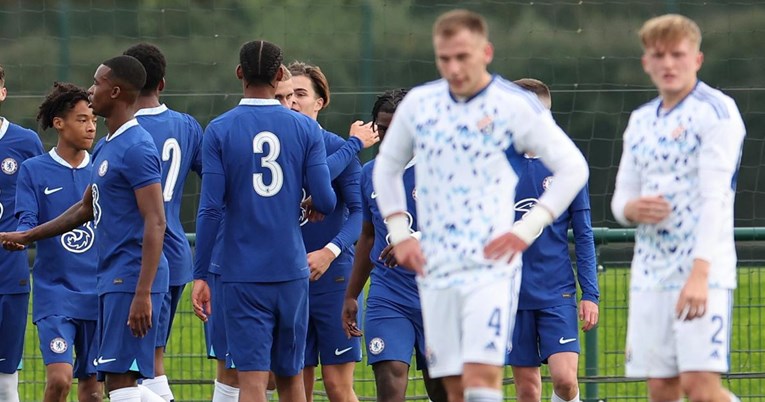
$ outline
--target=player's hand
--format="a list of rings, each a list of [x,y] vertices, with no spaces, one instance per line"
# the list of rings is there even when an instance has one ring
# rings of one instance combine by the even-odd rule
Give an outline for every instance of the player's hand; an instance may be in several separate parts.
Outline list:
[[[151,294],[149,293],[144,294],[136,293],[132,301],[129,312],[129,317],[127,323],[131,330],[133,336],[141,338],[145,336],[152,326],[152,309]]]
[[[591,301],[585,300],[581,300],[579,306],[579,320],[583,322],[582,330],[586,332],[593,328],[597,325],[599,317],[599,309],[598,304]]]
[[[661,196],[644,196],[628,201],[624,208],[624,212],[625,218],[634,223],[651,224],[656,224],[668,217],[671,212],[672,208],[669,202]]]
[[[362,332],[358,327],[357,319],[358,309],[358,303],[356,299],[346,297],[344,301],[342,312],[342,323],[343,329],[348,339],[352,337],[360,337],[364,334]]]
[[[385,266],[389,268],[395,268],[398,264],[395,255],[393,251],[394,247],[392,244],[388,244],[383,250],[378,258],[382,261]]]
[[[708,279],[709,263],[698,259],[694,259],[693,268],[689,277],[682,289],[679,295],[675,310],[678,319],[687,321],[702,317],[706,313],[706,309],[708,294]]]
[[[424,276],[424,268],[426,261],[421,249],[419,241],[415,237],[411,237],[400,242],[393,247],[393,253],[395,253],[396,259],[399,265],[401,265],[413,271],[419,276]]]
[[[24,235],[24,232],[5,232],[0,234],[0,243],[2,243],[3,248],[9,251],[20,251],[25,249],[27,242]]]
[[[308,221],[313,223],[322,221],[324,219],[325,215],[319,212],[313,208],[312,199],[311,195],[301,203],[301,207],[306,211],[306,217]]]
[[[503,261],[510,262],[515,257],[517,253],[521,252],[527,249],[529,245],[522,241],[518,236],[511,232],[508,232],[490,241],[484,248],[484,257],[490,260]]]
[[[199,279],[193,281],[193,285],[191,297],[192,304],[195,315],[202,321],[206,323],[211,313],[211,293],[207,281]]]
[[[329,266],[334,260],[336,258],[332,251],[325,247],[321,249],[308,253],[307,258],[310,271],[309,277],[311,281],[315,281],[321,278],[321,276],[325,273]]]
[[[363,121],[356,121],[350,126],[349,136],[358,138],[362,143],[364,149],[368,148],[380,141],[378,133],[374,130],[372,126],[372,122],[364,124]]]

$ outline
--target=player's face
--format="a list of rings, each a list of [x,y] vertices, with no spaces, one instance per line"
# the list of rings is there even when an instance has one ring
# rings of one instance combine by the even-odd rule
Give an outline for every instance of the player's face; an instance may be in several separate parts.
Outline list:
[[[56,117],[53,122],[54,126],[59,133],[62,140],[69,145],[78,150],[87,150],[91,148],[96,135],[96,128],[97,118],[86,101],[80,101],[74,107],[64,118]]]
[[[287,80],[278,82],[277,85],[275,97],[283,106],[289,109],[293,109],[294,99],[294,88],[292,82],[292,78]]]
[[[100,65],[96,71],[94,78],[93,85],[88,89],[89,99],[94,114],[104,117],[108,117],[109,111],[111,109],[112,101],[112,97],[111,95],[114,88],[108,77],[111,70],[110,68],[104,65]]]
[[[673,44],[662,43],[646,48],[642,57],[642,62],[644,70],[649,76],[657,88],[662,98],[676,98],[683,97],[691,91],[697,82],[697,74],[703,62],[703,55],[691,41],[687,38]]]
[[[393,114],[388,112],[379,112],[377,116],[375,126],[374,128],[378,134],[381,142],[384,138],[385,134],[391,123],[392,122]]]
[[[451,93],[461,97],[468,97],[475,94],[488,84],[491,78],[487,71],[487,67],[493,57],[493,48],[486,38],[467,29],[462,29],[448,37],[441,35],[434,36],[434,45],[436,60],[436,65],[442,78],[447,79]]]
[[[293,76],[291,80],[294,88],[294,100],[292,109],[297,111],[314,119],[316,119],[323,105],[323,99],[317,96],[310,78],[306,76]]]

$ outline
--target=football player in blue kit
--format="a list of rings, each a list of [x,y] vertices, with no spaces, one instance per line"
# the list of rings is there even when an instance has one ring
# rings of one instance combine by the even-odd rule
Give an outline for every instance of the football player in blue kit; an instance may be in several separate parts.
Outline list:
[[[395,258],[388,260],[387,255],[393,257],[388,239],[388,232],[375,200],[377,195],[372,186],[371,175],[375,164],[373,160],[363,166],[361,181],[363,224],[361,234],[357,243],[353,269],[346,291],[343,309],[343,326],[348,337],[360,337],[362,334],[358,327],[359,297],[368,278],[372,278],[367,300],[364,329],[367,344],[368,362],[373,367],[378,401],[385,402],[405,400],[408,379],[409,365],[414,350],[418,369],[422,369],[428,396],[432,402],[446,402],[446,395],[440,380],[430,378],[427,373],[425,344],[420,303],[414,272],[400,267],[392,269],[385,264],[395,266]],[[373,107],[372,114],[374,126],[379,136],[383,137],[392,120],[396,108],[406,94],[405,90],[398,89],[385,92],[379,96]],[[414,160],[404,173],[404,184],[407,200],[410,228],[414,236],[417,229],[415,201]]]
[[[203,140],[203,171],[201,200],[197,222],[197,256],[195,263],[192,302],[197,313],[204,316],[210,313],[210,291],[206,281],[213,249],[225,214],[219,279],[223,282],[221,299],[216,297],[215,303],[223,303],[228,347],[231,361],[238,371],[241,401],[265,401],[269,370],[274,372],[280,398],[292,401],[306,401],[300,373],[303,367],[308,316],[308,285],[309,269],[299,225],[300,204],[304,187],[312,195],[313,207],[325,215],[334,210],[336,197],[332,189],[320,127],[315,121],[286,109],[275,99],[276,83],[282,79],[282,50],[273,43],[260,40],[245,43],[240,50],[240,62],[235,72],[242,83],[244,96],[239,105],[215,119],[208,125]]]
[[[580,401],[577,377],[580,346],[577,318],[584,321],[583,330],[587,331],[597,325],[599,293],[597,278],[594,239],[591,224],[589,195],[586,184],[565,211],[548,227],[541,231],[536,239],[523,254],[522,275],[515,326],[512,338],[512,349],[508,355],[506,363],[512,366],[517,397],[520,402],[541,401],[541,379],[539,367],[543,363],[548,363],[554,389],[551,402],[576,402]],[[527,153],[521,163],[519,180],[516,186],[515,220],[520,220],[536,203],[551,183],[552,174],[539,159]],[[548,110],[551,106],[550,90],[543,82],[533,79],[521,79],[513,82],[534,93]],[[576,264],[576,279],[569,255],[568,236],[569,226],[573,229],[575,241]],[[582,290],[582,296],[577,313],[576,281]]]
[[[190,115],[172,110],[160,101],[160,94],[165,88],[166,59],[160,50],[152,44],[140,43],[129,48],[123,53],[139,60],[146,70],[147,78],[136,105],[137,109],[135,115],[140,125],[150,133],[160,154],[162,161],[162,175],[163,197],[167,222],[163,251],[169,266],[169,291],[165,296],[158,320],[159,325],[155,355],[155,378],[144,380],[143,384],[168,402],[174,399],[165,374],[164,353],[170,334],[174,317],[186,283],[192,280],[192,262],[191,249],[180,220],[181,204],[185,180],[191,169],[201,175],[201,151],[202,129],[198,122]]]
[[[18,401],[18,370],[21,365],[25,329],[27,320],[29,293],[29,266],[26,252],[14,253],[0,249],[0,331],[3,335],[3,342],[0,342],[0,400]],[[35,132],[12,123],[5,118],[0,117],[0,231],[12,231],[16,229],[18,220],[14,215],[16,186],[20,167],[25,160],[43,153],[41,141]],[[4,69],[0,65],[0,104],[4,101],[7,95]]]
[[[361,227],[361,201],[359,191],[359,180],[362,166],[354,154],[339,164],[336,157],[329,166],[331,176],[333,168],[338,173],[333,183],[339,198],[335,210],[318,222],[308,222],[307,213],[301,221],[302,233],[308,256],[309,267],[311,271],[309,291],[309,322],[306,345],[305,367],[303,372],[307,401],[312,401],[315,367],[321,363],[322,376],[329,399],[334,402],[352,402],[357,400],[353,387],[353,374],[355,363],[361,360],[361,345],[358,338],[348,338],[344,335],[340,316],[343,299],[353,261],[353,243],[357,240]],[[293,61],[289,66],[295,93],[293,108],[315,120],[319,112],[330,104],[330,91],[327,79],[319,67]],[[322,128],[324,144],[328,154],[337,154],[340,149],[350,144],[337,135]]]
[[[98,358],[94,360],[99,380],[104,380],[111,401],[140,401],[142,396],[137,379],[154,377],[154,351],[158,317],[163,295],[168,289],[168,273],[167,262],[162,253],[165,223],[161,184],[161,167],[159,155],[150,134],[140,127],[134,117],[134,106],[146,78],[145,68],[133,57],[121,55],[104,61],[95,72],[94,81],[88,92],[94,114],[105,117],[109,134],[99,142],[94,151],[91,183],[81,200],[53,220],[26,231],[0,234],[0,239],[6,247],[15,245],[19,249],[32,242],[67,232],[93,220],[99,257],[97,280],[99,299],[98,331],[99,349]]]
[[[94,230],[91,221],[64,234],[39,241],[33,270],[33,321],[37,327],[43,361],[46,365],[46,382],[44,402],[67,400],[73,377],[78,378],[78,398],[80,402],[101,400],[103,390],[96,378],[96,369],[93,362],[97,357],[98,349],[96,334],[98,311],[98,295],[96,291],[97,254]],[[15,213],[19,220],[17,231],[26,230],[53,219],[79,201],[90,182],[92,170],[91,157],[88,151],[92,146],[96,135],[96,117],[89,106],[88,93],[83,89],[69,83],[56,83],[39,108],[37,119],[42,129],[54,128],[58,134],[58,144],[48,153],[27,160],[21,165],[17,188]]]

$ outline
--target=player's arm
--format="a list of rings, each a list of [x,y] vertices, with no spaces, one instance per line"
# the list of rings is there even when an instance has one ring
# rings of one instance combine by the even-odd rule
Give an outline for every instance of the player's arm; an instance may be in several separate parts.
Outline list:
[[[689,320],[703,316],[705,312],[707,299],[710,264],[718,248],[719,234],[724,231],[724,225],[732,223],[725,221],[724,212],[732,208],[731,192],[735,190],[735,179],[739,167],[745,133],[745,128],[738,112],[734,106],[732,117],[718,121],[703,132],[698,164],[699,168],[700,204],[699,222],[694,233],[695,243],[693,251],[693,266],[689,277],[680,294],[676,307],[676,312],[679,317]]]
[[[192,117],[187,115],[187,119],[189,120],[189,128],[192,140],[191,141],[194,146],[193,151],[191,169],[193,171],[200,177],[202,176],[202,144],[203,132],[200,124]]]
[[[582,329],[587,332],[597,324],[599,317],[599,292],[594,237],[591,222],[591,213],[589,203],[589,193],[586,185],[577,196],[569,209],[574,237],[578,284],[582,291],[582,296],[579,305],[579,319],[584,322]]]
[[[358,298],[368,279],[374,266],[371,261],[370,256],[375,240],[375,230],[373,224],[369,221],[364,221],[361,230],[355,249],[355,255],[351,275],[346,289],[342,315],[343,319],[343,328],[348,338],[362,336],[362,333],[358,326],[357,319],[358,307]]]
[[[28,164],[25,162],[22,164],[18,174],[15,198],[15,215],[18,220],[16,231],[21,232],[38,226],[39,206],[36,192],[34,190],[33,178]]]
[[[0,240],[3,244],[3,247],[9,250],[23,250],[25,246],[35,241],[60,235],[80,226],[93,219],[93,210],[91,186],[88,186],[83,195],[83,199],[79,201],[60,215],[52,220],[28,230],[20,232],[0,233]]]
[[[311,195],[312,203],[312,208],[326,216],[334,210],[337,200],[336,195],[331,185],[329,170],[326,161],[326,150],[320,129],[317,123],[311,122],[309,130],[306,159],[305,161],[306,171],[304,179],[304,186]]]
[[[345,222],[335,237],[323,248],[312,252],[308,254],[308,262],[311,273],[310,276],[311,280],[318,280],[327,269],[334,259],[335,259],[341,254],[343,250],[349,249],[358,238],[361,230],[362,212],[360,188],[360,184],[359,180],[361,172],[361,167],[359,161],[354,161],[346,168],[336,181],[339,185],[339,189],[348,209],[349,214]]]
[[[357,154],[362,148],[362,143],[358,138],[354,137],[349,138],[347,141],[331,133],[329,140],[332,143],[330,148],[328,144],[326,149],[328,154],[327,159],[327,164],[330,174],[331,181],[339,177],[354,160],[358,161]],[[330,154],[329,149],[335,149]]]
[[[417,102],[410,92],[399,105],[384,139],[380,147],[373,173],[373,182],[375,190],[378,194],[377,203],[382,215],[386,220],[386,224],[390,238],[390,243],[394,245],[398,263],[413,270],[420,275],[424,274],[425,259],[419,244],[419,240],[410,236],[409,223],[406,213],[407,205],[403,176],[407,164],[414,156],[414,141],[415,129],[412,125],[413,102]]]

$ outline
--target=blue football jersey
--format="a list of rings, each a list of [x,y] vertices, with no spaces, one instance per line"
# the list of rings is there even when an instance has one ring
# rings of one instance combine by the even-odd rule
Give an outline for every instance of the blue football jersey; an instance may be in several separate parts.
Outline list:
[[[222,230],[223,236],[220,265],[221,280],[225,282],[278,282],[306,278],[309,274],[305,250],[299,225],[300,203],[304,187],[312,194],[315,207],[321,211],[332,211],[336,200],[330,184],[322,135],[318,124],[309,118],[284,108],[274,99],[244,98],[238,106],[218,117],[209,124],[203,137],[203,181],[199,214],[197,221],[197,250],[194,278],[205,278],[209,268],[213,246],[224,212],[226,223]]]
[[[375,230],[375,237],[370,256],[374,267],[370,275],[371,281],[369,292],[369,298],[375,297],[393,301],[405,306],[420,309],[420,301],[414,272],[402,266],[391,268],[386,267],[378,257],[389,244],[388,232],[382,215],[377,205],[377,193],[373,190],[372,175],[375,161],[373,160],[363,166],[361,181],[363,220],[372,223]],[[407,215],[409,219],[411,232],[417,231],[416,194],[414,166],[408,166],[403,175],[404,186],[407,197]]]
[[[301,212],[301,220],[302,234],[307,253],[324,248],[329,243],[334,244],[342,253],[332,262],[325,273],[316,281],[311,281],[309,289],[312,295],[344,290],[350,277],[354,254],[353,245],[358,238],[361,230],[361,201],[359,191],[361,166],[355,155],[333,182],[333,187],[337,196],[337,203],[333,212],[325,216],[322,221],[314,223],[308,222]],[[333,133],[322,129],[324,144],[328,154],[333,154],[347,145],[346,141]]]
[[[44,153],[41,142],[35,131],[23,128],[0,117],[0,232],[10,232],[16,230],[18,221],[14,215],[15,207],[15,197],[18,174],[21,165],[25,160]],[[0,294],[16,294],[29,292],[29,269],[26,251],[18,252],[10,252],[0,248]]]
[[[590,202],[586,185],[577,195],[569,207],[549,226],[543,230],[523,254],[522,280],[519,299],[519,309],[538,309],[567,304],[577,304],[576,280],[569,253],[568,228],[573,226],[575,237],[575,249],[577,260],[577,274],[583,294],[582,299],[598,302],[599,295],[597,279],[594,243],[590,215]],[[517,221],[533,207],[552,181],[552,173],[544,165],[540,159],[527,157],[522,161],[516,192],[515,212]]]
[[[192,279],[192,260],[191,249],[180,219],[182,197],[185,180],[191,169],[201,175],[201,152],[202,128],[196,120],[187,114],[168,109],[164,104],[158,107],[141,109],[135,113],[136,118],[141,126],[150,133],[160,154],[162,162],[162,179],[163,195],[167,225],[164,241],[163,252],[168,261],[170,272],[170,286],[183,285]]]
[[[38,241],[33,272],[33,321],[53,315],[85,320],[96,320],[98,315],[98,295],[96,291],[96,278],[98,257],[92,221],[62,235]],[[16,192],[16,216],[19,220],[18,231],[26,230],[56,218],[81,199],[91,180],[92,166],[89,154],[78,167],[72,167],[53,150],[48,153],[27,160],[21,165]]]
[[[151,135],[133,119],[124,124],[114,133],[101,140],[95,149],[93,157],[92,187],[94,218],[99,258],[98,271],[98,294],[118,292],[134,293],[141,268],[144,227],[144,220],[137,206],[135,190],[160,182],[162,176],[160,158]],[[152,293],[167,292],[169,278],[167,261],[163,254],[160,259],[155,279],[152,285]]]

